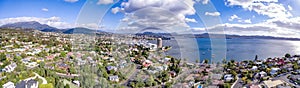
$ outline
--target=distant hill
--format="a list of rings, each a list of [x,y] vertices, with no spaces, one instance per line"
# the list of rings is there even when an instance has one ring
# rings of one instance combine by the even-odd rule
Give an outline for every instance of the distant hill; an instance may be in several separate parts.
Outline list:
[[[218,38],[235,39],[266,39],[283,40],[300,40],[300,38],[289,38],[281,37],[265,36],[258,36],[260,35],[253,36],[249,36],[237,35],[215,34],[210,34],[206,33],[200,34],[180,34],[172,33],[174,34],[168,33],[160,33],[148,32],[144,32],[142,33],[138,33],[134,35],[140,36],[144,36],[159,37],[165,39],[175,38],[173,37],[176,36],[183,36],[187,38]]]
[[[23,29],[34,29],[46,32],[53,32],[60,31],[58,28],[52,27],[45,24],[40,24],[39,22],[33,21],[29,21],[31,22],[20,22],[8,24],[2,25],[1,28],[5,28],[16,29],[18,28]]]
[[[285,40],[300,40],[299,38],[289,38],[281,37],[267,36],[262,36],[258,35],[250,36],[236,35],[230,35],[216,34],[211,34],[205,33],[203,34],[194,34],[194,37],[199,38],[210,38],[210,35],[213,35],[214,37],[221,38],[226,37],[226,39],[270,39]]]
[[[103,32],[105,31],[98,30],[94,30],[86,28],[80,27],[72,28],[64,29],[60,29],[53,27],[50,26],[45,24],[41,24],[38,22],[34,21],[31,21],[27,22],[19,22],[8,24],[2,25],[0,28],[18,29],[25,29],[23,30],[32,29],[38,30],[44,32],[56,32],[68,34],[78,33],[87,34],[99,32]]]
[[[79,33],[88,34],[96,33],[97,31],[98,30],[93,30],[86,28],[80,27],[76,27],[78,28],[71,28],[63,32],[63,33],[68,34],[75,34]]]

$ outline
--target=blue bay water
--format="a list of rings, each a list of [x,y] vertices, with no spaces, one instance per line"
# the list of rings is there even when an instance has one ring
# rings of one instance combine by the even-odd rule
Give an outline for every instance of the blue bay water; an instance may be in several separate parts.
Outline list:
[[[254,60],[254,59],[257,54],[259,59],[265,59],[271,57],[282,57],[287,53],[289,53],[293,55],[297,54],[298,56],[300,53],[300,41],[283,40],[263,39],[226,39],[226,42],[224,46],[226,46],[226,47],[225,51],[221,51],[226,54],[226,59],[229,60],[243,61],[244,60]],[[198,38],[194,40],[198,43],[197,49],[192,49],[192,51],[180,51],[180,48],[184,48],[185,46],[179,46],[176,40],[164,40],[163,42],[164,46],[172,46],[171,50],[166,52],[165,54],[167,55],[171,55],[175,57],[180,58],[181,54],[180,52],[189,52],[198,53],[200,57],[187,57],[189,61],[194,61],[197,59],[203,60],[206,59],[212,60],[210,59],[213,58],[219,54],[212,53],[214,49],[215,50],[223,50],[218,48],[212,49],[212,45],[209,38]],[[220,61],[224,58],[216,58]],[[214,44],[217,45],[219,44]]]

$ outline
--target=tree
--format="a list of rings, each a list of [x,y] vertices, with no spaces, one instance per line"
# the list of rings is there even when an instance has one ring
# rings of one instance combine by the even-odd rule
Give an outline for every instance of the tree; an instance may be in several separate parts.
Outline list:
[[[227,62],[225,58],[222,60],[223,65],[224,64]]]
[[[297,63],[296,62],[293,66],[293,69],[297,70],[298,68],[299,70],[299,67]]]
[[[166,88],[171,88],[173,83],[172,82],[168,82],[163,86]]]
[[[200,60],[196,59],[196,63],[199,63],[199,61]]]
[[[286,59],[287,58],[291,58],[291,56],[288,52],[287,54],[285,54]]]
[[[209,60],[207,59],[205,59],[204,62],[206,64],[208,64]]]
[[[162,77],[162,82],[166,82],[169,81],[170,76],[167,71],[163,71],[161,75]]]
[[[153,86],[152,85],[154,81],[154,80],[152,76],[150,76],[146,81],[146,83],[145,83],[147,87]]]
[[[0,60],[1,62],[5,60],[6,60],[6,55],[3,53],[1,53],[0,56]]]
[[[63,87],[66,88],[70,88],[69,84],[67,84]]]
[[[60,53],[61,58],[62,57],[66,57],[66,52],[62,51]]]
[[[259,60],[258,59],[258,55],[255,56],[255,61]]]
[[[229,83],[225,83],[224,86],[224,88],[231,88],[231,85]]]
[[[129,84],[131,87],[135,87],[135,83],[134,82],[130,82]]]
[[[139,82],[136,83],[136,87],[144,87],[145,86],[144,82],[139,81]]]
[[[39,84],[39,88],[54,88],[53,84],[51,83],[47,84]]]

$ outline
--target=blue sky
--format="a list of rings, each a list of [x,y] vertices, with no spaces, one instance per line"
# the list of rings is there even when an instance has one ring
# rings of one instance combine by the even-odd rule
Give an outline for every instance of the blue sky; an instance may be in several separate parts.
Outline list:
[[[21,17],[45,17],[45,18],[54,16],[61,17],[64,21],[69,22],[74,22],[76,19],[76,17],[80,10],[82,6],[85,1],[79,1],[75,3],[72,3],[66,2],[62,0],[1,0],[0,3],[0,13],[4,13],[5,14],[0,14],[0,18],[4,18]],[[44,11],[42,10],[43,8],[48,9],[48,11]]]
[[[65,28],[79,26],[105,30],[113,30],[117,28],[124,29],[148,27],[157,25],[161,28],[176,28],[174,27],[170,27],[171,24],[186,28],[198,33],[206,32],[217,28],[222,27],[226,33],[230,34],[251,35],[265,35],[291,37],[299,37],[299,31],[295,25],[300,24],[300,18],[298,21],[299,11],[296,7],[300,5],[300,0],[248,0],[250,1],[242,0],[150,0],[121,0],[117,2],[117,0],[88,0],[90,1],[82,0],[0,0],[0,25],[22,21],[38,21],[38,22],[59,28]],[[159,14],[164,14],[165,17],[170,17],[170,19],[144,18],[147,17],[162,17],[164,16]],[[149,13],[160,12],[155,14],[147,14],[148,9]],[[154,11],[152,7],[159,8]],[[139,12],[140,15],[132,14]],[[173,22],[178,20],[182,22]],[[177,20],[169,20],[173,18]],[[271,26],[264,26],[269,25]]]

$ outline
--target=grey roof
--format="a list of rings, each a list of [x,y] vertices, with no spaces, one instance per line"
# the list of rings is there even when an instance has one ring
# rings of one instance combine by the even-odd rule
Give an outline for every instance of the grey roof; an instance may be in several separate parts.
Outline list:
[[[107,66],[106,69],[110,71],[111,70],[115,69],[117,67],[113,66]]]
[[[21,82],[16,84],[16,88],[31,88],[31,86],[36,85],[37,85],[37,81],[36,81],[33,79],[26,81],[22,80]]]

